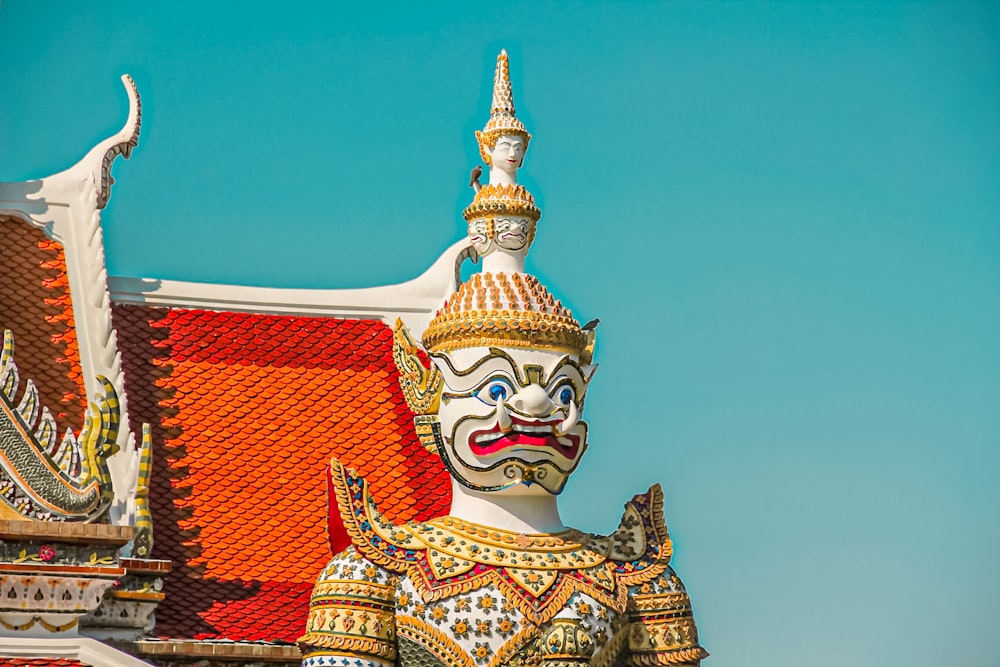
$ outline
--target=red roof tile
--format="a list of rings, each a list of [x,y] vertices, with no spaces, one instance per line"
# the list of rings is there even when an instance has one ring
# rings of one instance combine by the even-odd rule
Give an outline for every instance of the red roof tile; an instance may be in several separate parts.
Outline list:
[[[151,497],[155,535],[154,557],[174,560],[164,601],[157,610],[156,634],[170,637],[294,641],[303,631],[312,584],[330,556],[326,524],[327,513],[326,464],[334,455],[366,476],[385,515],[394,521],[421,520],[446,513],[450,502],[449,480],[442,463],[423,449],[412,430],[412,415],[404,404],[391,356],[392,331],[380,321],[213,312],[115,304],[113,317],[122,357],[133,431],[144,421],[153,425],[154,463]],[[343,531],[329,536],[338,550],[348,543]]]
[[[42,231],[15,218],[0,215],[0,329],[10,329],[15,335],[15,358],[22,378],[33,380],[39,391],[41,403],[49,408],[61,429],[70,427],[79,432],[87,406],[63,248],[56,242],[48,239]]]

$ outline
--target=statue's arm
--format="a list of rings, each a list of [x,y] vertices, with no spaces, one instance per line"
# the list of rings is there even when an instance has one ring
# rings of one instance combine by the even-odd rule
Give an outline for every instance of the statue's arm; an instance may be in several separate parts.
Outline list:
[[[303,667],[338,665],[354,667],[388,667],[394,664],[396,656],[395,611],[395,578],[388,572],[362,556],[352,546],[330,561],[320,575],[313,590],[305,635],[298,640],[303,656]]]
[[[702,659],[708,656],[708,652],[699,645],[697,629],[694,621],[690,599],[681,581],[669,566],[665,572],[654,580],[638,586],[631,587],[629,597],[628,663],[632,665],[675,665],[679,667],[697,667]]]

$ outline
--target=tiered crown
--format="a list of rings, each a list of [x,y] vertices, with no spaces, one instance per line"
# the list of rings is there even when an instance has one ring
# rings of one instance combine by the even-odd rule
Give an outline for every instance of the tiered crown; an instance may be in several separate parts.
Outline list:
[[[428,352],[450,351],[463,348],[496,346],[519,347],[557,351],[579,356],[587,346],[587,336],[571,313],[531,274],[482,273],[471,276],[445,304],[438,312],[423,335],[423,343]]]
[[[537,222],[541,216],[541,212],[535,205],[533,196],[521,185],[486,185],[477,192],[472,203],[462,213],[467,222],[478,219],[500,217],[504,216],[525,217]]]
[[[491,117],[482,131],[477,131],[476,135],[480,148],[481,156],[488,166],[492,163],[486,149],[493,147],[500,136],[507,135],[517,135],[525,138],[525,151],[531,137],[523,124],[516,116],[510,79],[508,57],[506,51],[502,50],[498,56],[495,73],[491,111]]]
[[[499,264],[500,270],[489,269],[488,263],[482,273],[472,275],[438,311],[423,335],[423,345],[428,352],[445,352],[468,347],[508,346],[564,352],[581,358],[588,357],[592,346],[592,333],[584,330],[568,310],[533,276],[523,272],[523,259],[535,233],[532,224],[527,242],[522,249],[509,251],[494,247],[488,260],[505,253],[517,261]],[[486,185],[478,191],[473,201],[462,213],[467,222],[507,217],[527,218],[536,223],[542,217],[531,194],[521,185]],[[527,134],[515,116],[506,51],[498,55],[491,119],[483,133],[477,133],[482,149],[487,132]]]

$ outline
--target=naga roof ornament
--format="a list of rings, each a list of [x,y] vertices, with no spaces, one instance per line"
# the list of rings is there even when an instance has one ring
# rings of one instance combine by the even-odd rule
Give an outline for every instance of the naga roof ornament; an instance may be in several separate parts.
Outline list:
[[[14,336],[8,329],[4,334],[0,362],[0,493],[0,518],[48,521],[73,521],[92,522],[101,519],[111,503],[114,494],[106,459],[116,451],[116,439],[120,422],[117,395],[111,383],[101,377],[102,394],[96,397],[87,413],[83,429],[78,437],[69,429],[59,438],[55,421],[48,409],[40,404],[34,383],[28,379],[22,392],[17,366],[14,360]]]

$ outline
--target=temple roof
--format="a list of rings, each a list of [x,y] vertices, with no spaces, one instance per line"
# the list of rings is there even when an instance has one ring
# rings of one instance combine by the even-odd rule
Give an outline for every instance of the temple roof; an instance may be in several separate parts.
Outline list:
[[[421,520],[446,513],[450,500],[448,476],[439,460],[425,451],[416,438],[391,356],[392,330],[381,321],[311,316],[273,315],[115,304],[111,310],[121,352],[133,431],[143,422],[153,425],[154,461],[151,501],[156,538],[153,556],[174,561],[154,633],[162,637],[293,641],[302,633],[313,581],[332,554],[326,534],[327,501],[325,466],[334,455],[367,477],[387,517],[396,521]],[[338,551],[349,542],[345,534],[331,536]]]
[[[446,512],[450,502],[450,482],[442,464],[418,443],[392,360],[392,332],[386,323],[400,318],[419,334],[444,298],[456,289],[461,261],[475,254],[465,239],[452,245],[421,275],[405,283],[352,290],[303,290],[240,287],[106,276],[100,214],[110,195],[112,162],[137,146],[142,110],[133,80],[123,75],[130,111],[122,130],[94,146],[75,166],[50,176],[20,183],[0,183],[0,327],[12,330],[17,339],[19,370],[37,383],[40,401],[52,410],[60,431],[81,429],[89,395],[96,395],[105,379],[117,389],[123,421],[117,439],[118,452],[107,460],[115,495],[107,518],[118,525],[136,524],[145,486],[140,477],[143,426],[151,426],[153,463],[149,495],[155,535],[153,557],[174,561],[153,633],[163,638],[293,642],[303,631],[313,581],[334,550],[348,544],[346,534],[327,535],[327,462],[334,455],[366,476],[390,520],[426,519]]]
[[[82,427],[86,406],[85,392],[63,246],[47,238],[42,230],[28,225],[16,218],[0,215],[0,300],[0,332],[7,328],[16,334],[18,348],[17,359],[22,375],[33,380],[38,390],[41,403],[49,407],[61,431],[68,427],[77,432]]]

